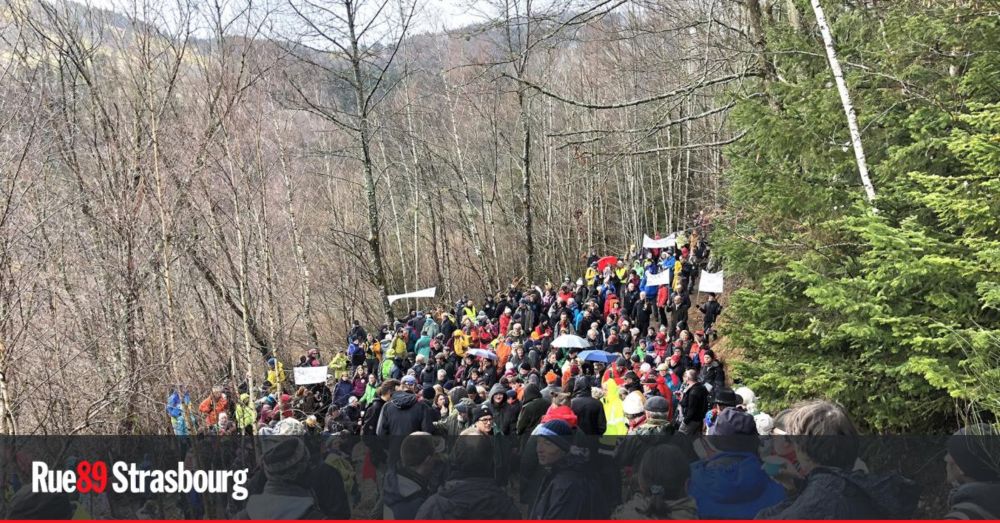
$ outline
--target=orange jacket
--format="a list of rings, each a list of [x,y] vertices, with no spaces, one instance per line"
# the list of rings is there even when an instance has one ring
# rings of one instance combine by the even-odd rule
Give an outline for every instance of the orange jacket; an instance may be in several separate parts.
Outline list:
[[[213,398],[210,396],[200,404],[199,411],[206,414],[206,424],[210,426],[215,425],[218,421],[218,414],[225,412],[228,404],[226,397],[221,397],[213,403]]]

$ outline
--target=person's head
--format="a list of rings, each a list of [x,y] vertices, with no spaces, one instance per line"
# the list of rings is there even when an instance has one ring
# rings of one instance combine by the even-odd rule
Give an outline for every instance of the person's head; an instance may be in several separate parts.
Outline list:
[[[484,436],[474,427],[470,427],[461,432],[457,438],[450,454],[451,473],[457,478],[492,478],[494,474],[493,449],[493,438]]]
[[[673,300],[673,301],[676,305],[680,305],[682,301],[682,299],[680,295],[674,295]]]
[[[472,412],[473,427],[481,434],[491,434],[493,431],[493,425],[494,421],[492,412],[487,404],[475,406]]]
[[[642,459],[638,467],[637,476],[639,491],[649,499],[648,511],[650,516],[667,519],[670,515],[667,501],[683,498],[687,495],[687,487],[690,476],[690,467],[688,461],[683,452],[678,447],[668,444],[662,444],[649,449],[642,455]]]
[[[424,432],[414,432],[404,438],[400,447],[400,458],[403,466],[420,474],[425,477],[429,475],[435,467],[440,458],[437,451],[437,441],[431,434]]]
[[[571,394],[567,392],[562,392],[562,393],[551,395],[551,401],[553,406],[569,406],[571,401]]]
[[[712,349],[708,349],[704,351],[702,361],[704,365],[708,365],[712,363],[712,362],[716,360],[716,355]]]
[[[379,387],[377,392],[379,397],[383,399],[384,401],[388,401],[394,392],[398,389],[400,385],[399,381],[394,379],[390,379],[383,382]]]
[[[418,386],[417,381],[415,377],[411,375],[407,375],[402,378],[401,383],[401,389],[410,392],[415,392]]]
[[[435,406],[439,408],[444,408],[449,407],[449,398],[446,394],[442,393],[438,393],[434,401]]]
[[[639,299],[642,300],[646,300],[647,296],[646,292],[645,291],[641,291],[639,294]]]
[[[666,398],[659,396],[652,396],[645,400],[644,409],[645,413],[648,419],[653,419],[665,421],[667,420],[669,411],[669,402]]]
[[[265,475],[268,481],[274,481],[286,483],[295,483],[308,469],[307,465],[309,454],[302,437],[275,437],[265,442],[265,449],[263,455],[263,467]],[[279,435],[282,424],[291,421],[287,419],[279,423]],[[304,433],[304,429],[299,434]]]
[[[963,428],[950,436],[947,442],[947,453],[945,457],[947,477],[951,484],[958,485],[977,482],[992,483],[1000,483],[1000,434],[991,426],[984,424],[978,424]]]
[[[796,436],[792,441],[804,470],[808,473],[816,466],[822,466],[852,470],[858,455],[859,449],[858,432],[854,424],[840,405],[826,400],[813,400],[798,404],[791,409],[785,421],[788,435]]]
[[[698,372],[694,369],[687,369],[684,373],[684,382],[687,384],[692,384],[697,383]]]
[[[560,461],[571,451],[573,438],[572,429],[569,424],[562,420],[551,420],[537,426],[531,435],[538,437],[536,450],[539,466],[550,467]]]
[[[347,382],[350,381],[350,377],[347,371],[341,373],[341,381]]]
[[[714,293],[708,293],[708,301],[715,301],[716,299],[716,294]]]

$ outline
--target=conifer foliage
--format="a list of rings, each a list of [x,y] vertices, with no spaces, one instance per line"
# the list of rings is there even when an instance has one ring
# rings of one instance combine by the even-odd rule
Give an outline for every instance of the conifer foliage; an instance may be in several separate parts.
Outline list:
[[[776,17],[768,28],[767,40],[777,79],[762,86],[768,96],[744,100],[734,111],[733,124],[748,131],[745,139],[728,149],[728,207],[720,233],[727,274],[745,279],[747,286],[733,295],[728,332],[734,344],[745,349],[738,374],[756,384],[762,397],[779,398],[768,407],[776,410],[804,397],[826,397],[845,404],[871,430],[882,432],[935,431],[969,415],[991,417],[1000,410],[1000,130],[1000,52],[1000,17],[974,4],[925,9],[917,2],[878,3],[878,7],[846,7],[831,2],[827,13],[855,103],[878,197],[876,214],[865,201],[850,146],[850,139],[814,21],[799,28]],[[801,13],[807,12],[807,2],[798,2]]]

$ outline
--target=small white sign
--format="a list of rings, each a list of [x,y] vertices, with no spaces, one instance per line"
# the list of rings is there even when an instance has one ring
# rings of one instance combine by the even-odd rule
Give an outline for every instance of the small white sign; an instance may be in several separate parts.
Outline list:
[[[320,366],[316,367],[294,367],[294,380],[296,385],[306,385],[326,382],[328,373],[327,374],[328,368],[325,366]]]

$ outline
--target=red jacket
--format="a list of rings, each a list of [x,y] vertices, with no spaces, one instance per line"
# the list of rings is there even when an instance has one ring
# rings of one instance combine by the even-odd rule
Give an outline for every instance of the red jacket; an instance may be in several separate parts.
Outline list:
[[[499,336],[506,336],[511,322],[512,317],[505,313],[500,315],[498,322],[499,324]]]

